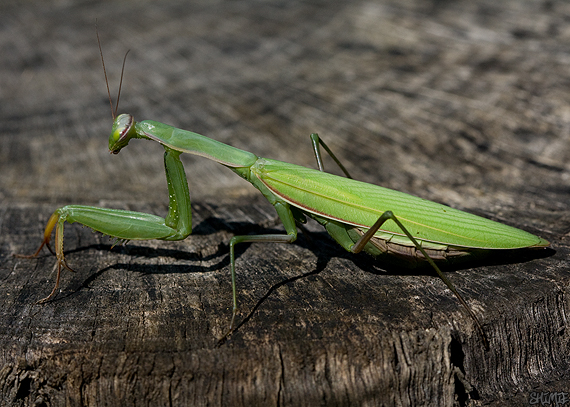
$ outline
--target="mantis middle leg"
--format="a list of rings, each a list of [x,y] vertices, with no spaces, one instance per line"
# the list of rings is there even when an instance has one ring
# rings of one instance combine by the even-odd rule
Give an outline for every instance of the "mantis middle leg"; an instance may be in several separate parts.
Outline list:
[[[291,243],[295,241],[297,237],[297,230],[294,216],[288,204],[279,201],[273,204],[284,226],[287,234],[271,234],[234,236],[230,242],[230,262],[232,285],[232,294],[233,302],[232,317],[228,332],[225,336],[227,337],[233,331],[236,316],[238,312],[237,303],[235,264],[235,245],[239,243],[250,242],[264,242],[287,243]]]

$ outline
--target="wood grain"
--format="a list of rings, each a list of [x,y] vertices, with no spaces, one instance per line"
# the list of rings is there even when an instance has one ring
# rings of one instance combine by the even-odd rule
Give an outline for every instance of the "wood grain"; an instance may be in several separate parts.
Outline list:
[[[515,406],[528,404],[533,392],[568,392],[569,356],[569,298],[570,89],[568,7],[564,1],[276,1],[126,2],[5,2],[0,7],[0,153],[0,406],[209,405]],[[164,215],[168,207],[161,148],[153,143],[135,142],[115,157],[105,150],[111,121],[94,29],[97,19],[112,90],[116,89],[123,55],[130,48],[119,110],[195,131],[262,156],[315,167],[308,135],[317,131],[340,156],[355,178],[410,193],[519,227],[548,239],[553,245],[548,251],[506,253],[486,263],[446,271],[481,320],[492,345],[486,352],[472,322],[447,288],[428,270],[403,270],[386,267],[367,256],[346,254],[315,224],[293,245],[255,244],[238,247],[238,296],[243,321],[230,340],[218,346],[231,314],[228,243],[233,235],[282,230],[273,209],[256,191],[225,168],[197,157],[184,157],[193,201],[194,233],[185,242],[141,242],[111,249],[111,241],[76,224],[66,228],[67,260],[77,273],[64,273],[61,293],[47,305],[34,305],[52,290],[54,259],[46,253],[36,260],[15,259],[13,253],[32,253],[39,244],[43,227],[54,208],[71,203],[130,209]],[[339,173],[329,160],[326,169]]]

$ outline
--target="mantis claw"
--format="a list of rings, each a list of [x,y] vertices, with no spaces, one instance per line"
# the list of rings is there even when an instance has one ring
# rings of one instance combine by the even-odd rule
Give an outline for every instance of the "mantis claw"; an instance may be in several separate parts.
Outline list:
[[[62,267],[72,272],[76,272],[67,264],[63,251],[63,229],[64,219],[60,218],[60,209],[54,212],[49,219],[44,232],[44,238],[36,252],[30,255],[14,254],[14,257],[23,258],[37,258],[44,246],[57,258],[57,260],[54,266],[54,272],[57,268],[57,274],[55,286],[48,296],[36,302],[36,304],[42,304],[50,300],[56,295],[60,282]],[[56,247],[55,251],[50,245],[51,235],[53,230],[56,225],[59,226],[56,228],[55,237]]]
[[[45,245],[48,249],[52,255],[57,256],[56,252],[53,250],[49,242],[49,240],[45,242]],[[41,246],[40,249],[38,250],[41,250]]]
[[[219,347],[220,346],[226,342],[234,331],[235,330],[234,326],[236,315],[237,317],[238,310],[234,308],[233,312],[232,317],[229,328],[225,334],[220,338],[219,338],[217,343]]]
[[[36,302],[36,304],[42,304],[52,299],[57,293],[59,287],[61,275],[62,267],[72,272],[76,272],[69,267],[64,257],[63,253],[62,251],[59,255],[54,253],[57,257],[57,261],[54,267],[54,272],[57,268],[57,273],[56,282],[50,294],[46,297]],[[49,244],[48,247],[49,249]],[[51,247],[50,250],[51,252]]]
[[[57,255],[56,254],[51,247],[49,243],[49,239],[47,240],[44,239],[39,247],[36,251],[36,252],[30,255],[20,254],[13,254],[14,257],[19,258],[34,258],[38,257],[40,253],[44,246],[46,246],[53,255]]]
[[[56,282],[50,294],[46,297],[36,302],[36,304],[42,304],[48,301],[53,298],[56,294],[59,287],[60,278],[61,274],[61,268],[63,264],[67,269],[67,265],[65,264],[65,260],[61,261],[58,258],[58,260],[54,266],[54,272],[57,267],[57,273]]]

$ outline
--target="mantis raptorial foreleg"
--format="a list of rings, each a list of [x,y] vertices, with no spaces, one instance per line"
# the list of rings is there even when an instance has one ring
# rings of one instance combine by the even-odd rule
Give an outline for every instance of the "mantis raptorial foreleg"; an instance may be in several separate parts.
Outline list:
[[[169,212],[165,219],[155,215],[138,212],[78,205],[70,205],[57,209],[51,216],[45,228],[43,241],[37,251],[31,256],[17,255],[21,257],[37,257],[44,246],[48,247],[50,251],[56,255],[57,259],[55,267],[57,271],[56,283],[51,293],[38,303],[49,301],[56,293],[59,286],[62,268],[74,271],[67,265],[64,255],[63,247],[65,222],[71,223],[78,222],[95,230],[115,238],[119,241],[160,239],[161,240],[181,240],[187,237],[192,230],[190,199],[187,181],[183,166],[179,158],[180,152],[165,147],[164,161],[169,194]],[[55,253],[50,246],[51,234],[55,227]]]
[[[339,224],[325,219],[319,220],[325,227],[330,235],[342,246],[349,251],[353,253],[359,253],[363,250],[383,224],[388,220],[392,220],[410,240],[417,250],[419,250],[429,264],[436,272],[441,279],[454,294],[467,311],[474,321],[482,336],[485,347],[489,347],[487,338],[478,319],[466,302],[451,282],[443,273],[433,260],[407,229],[391,211],[385,211],[378,219],[356,242],[348,235],[346,225]],[[324,148],[338,165],[348,178],[352,178],[340,161],[316,133],[312,133],[311,139],[319,170],[324,172],[324,168],[320,152],[320,144]]]

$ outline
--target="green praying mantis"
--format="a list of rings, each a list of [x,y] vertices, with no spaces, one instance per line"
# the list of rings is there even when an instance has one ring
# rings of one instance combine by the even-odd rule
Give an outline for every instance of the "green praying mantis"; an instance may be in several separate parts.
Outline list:
[[[353,180],[329,147],[315,134],[310,135],[319,170],[312,169],[267,158],[263,158],[196,133],[149,120],[138,122],[129,114],[116,115],[120,91],[120,86],[115,109],[109,95],[114,120],[109,140],[109,151],[116,155],[133,139],[144,139],[158,142],[165,148],[164,163],[169,195],[169,209],[165,218],[146,213],[79,205],[69,205],[57,209],[48,220],[41,245],[33,255],[24,257],[36,257],[45,245],[56,257],[57,275],[55,285],[50,294],[40,302],[47,301],[56,296],[63,267],[71,270],[64,257],[64,224],[77,222],[121,241],[154,239],[172,241],[184,239],[192,233],[192,218],[188,182],[179,156],[183,153],[197,155],[218,162],[249,182],[273,205],[286,233],[233,236],[229,244],[233,307],[228,335],[233,331],[238,312],[236,286],[235,245],[246,242],[273,243],[293,243],[297,237],[297,226],[310,218],[322,225],[334,240],[349,252],[356,253],[363,251],[377,257],[393,256],[411,264],[427,262],[455,295],[475,322],[487,348],[487,339],[476,316],[446,276],[441,271],[436,262],[467,258],[475,252],[496,250],[547,247],[549,242],[528,232],[411,195],[379,186]],[[320,149],[321,145],[345,173],[346,178],[324,172]],[[51,249],[50,242],[53,229],[55,229],[55,248]]]

